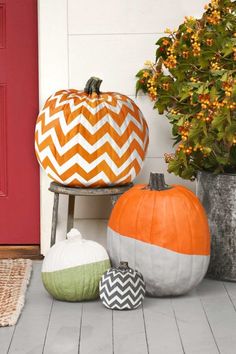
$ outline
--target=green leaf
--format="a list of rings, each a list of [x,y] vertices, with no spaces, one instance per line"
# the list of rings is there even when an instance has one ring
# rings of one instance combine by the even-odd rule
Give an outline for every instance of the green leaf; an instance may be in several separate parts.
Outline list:
[[[158,109],[159,114],[163,114],[165,112],[166,106],[161,103],[157,101],[154,106],[155,109]]]
[[[202,145],[207,146],[212,146],[215,142],[215,138],[216,140],[215,134],[208,134],[208,135],[203,137],[202,141]]]
[[[160,38],[159,38],[157,42],[155,44],[160,46],[160,44],[161,46],[164,40],[168,40],[170,43],[171,41],[170,37],[165,36]]]
[[[215,99],[219,96],[217,94],[218,92],[215,86],[213,86],[210,91],[210,97],[211,101],[217,100]]]
[[[137,81],[136,84],[136,97],[139,91],[140,89],[141,91],[141,85],[139,81]]]
[[[181,116],[177,122],[176,125],[178,126],[182,126],[184,123],[186,119],[185,120],[185,116]]]
[[[184,179],[191,179],[194,175],[195,171],[194,167],[190,166],[188,166],[182,171],[181,176]]]
[[[221,76],[227,71],[224,69],[220,69],[222,70],[211,70],[211,74],[214,76]]]
[[[180,96],[180,102],[184,101],[186,98],[190,97],[190,91],[185,91],[187,92],[183,92]]]
[[[208,67],[209,62],[206,58],[202,57],[201,56],[198,60],[198,61],[200,65],[201,69],[203,69],[207,67]]]
[[[192,96],[192,103],[194,104],[198,103],[199,100],[198,95],[195,91]]]
[[[228,21],[227,23],[226,21],[225,28],[230,31],[233,29],[233,24],[232,23]]]
[[[178,130],[178,126],[177,125],[173,125],[172,128],[172,134],[174,137],[179,135]]]
[[[141,69],[141,71],[140,69],[136,75],[136,77],[141,77],[143,75],[144,71],[147,71],[145,69]]]
[[[228,80],[228,72],[225,72],[222,76],[220,81],[225,82]]]
[[[172,146],[173,146],[173,147],[177,144],[182,140],[180,135],[179,134],[176,138],[172,138],[172,140],[175,140]]]
[[[187,167],[188,164],[186,155],[185,154],[181,149],[178,155],[179,157],[179,158],[182,162],[185,167]]]
[[[208,134],[207,129],[207,127],[204,121],[202,124],[202,128],[205,136],[209,135]]]
[[[143,92],[146,92],[146,90],[143,84],[138,80],[136,83],[136,97],[138,93],[141,89]]]
[[[177,159],[173,159],[175,160],[171,160],[168,165],[168,172],[173,173],[177,175],[179,175],[182,165],[182,162]]]
[[[222,128],[226,118],[225,119],[225,115],[221,114],[217,114],[219,115],[215,116],[214,120],[212,122],[212,127],[214,128],[218,128],[218,129]]]
[[[226,47],[222,50],[222,51],[224,55],[224,57],[226,57],[233,52],[233,46],[231,43]]]
[[[196,126],[192,128],[189,133],[189,139],[190,141],[195,143],[196,144],[199,140],[202,134],[202,130],[201,127],[197,126],[199,127]]]
[[[201,85],[196,92],[196,93],[201,94],[203,94],[204,93],[205,85]]]
[[[228,161],[228,157],[226,156],[217,156],[216,159],[218,163],[222,165],[226,165]]]

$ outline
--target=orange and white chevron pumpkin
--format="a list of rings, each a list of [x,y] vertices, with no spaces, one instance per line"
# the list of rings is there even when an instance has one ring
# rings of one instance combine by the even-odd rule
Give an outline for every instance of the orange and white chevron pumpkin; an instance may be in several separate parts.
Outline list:
[[[142,167],[148,144],[148,129],[147,124],[141,112],[135,103],[129,98],[121,94],[112,92],[100,93],[99,88],[102,80],[92,77],[88,82],[83,92],[73,89],[58,91],[47,100],[37,119],[35,135],[35,148],[38,161],[49,177],[59,183],[71,186],[90,187],[127,184],[134,179]]]
[[[136,185],[118,199],[113,209],[108,225],[108,252],[113,266],[117,266],[121,260],[129,261],[129,265],[142,273],[145,281],[147,294],[154,296],[164,296],[184,294],[199,284],[206,273],[208,267],[210,255],[210,237],[207,219],[204,209],[196,196],[188,189],[180,185],[166,186],[163,174],[151,174],[149,185]]]

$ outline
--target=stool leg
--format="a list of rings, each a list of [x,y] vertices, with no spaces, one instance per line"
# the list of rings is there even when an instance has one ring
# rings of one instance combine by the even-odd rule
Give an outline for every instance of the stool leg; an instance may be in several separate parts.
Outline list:
[[[74,210],[75,200],[75,196],[73,195],[69,195],[68,206],[68,211],[67,228],[67,232],[68,232],[73,228],[74,220]]]
[[[58,213],[59,195],[59,193],[54,193],[54,200],[53,209],[52,218],[51,235],[51,239],[50,244],[51,248],[55,243],[56,239],[56,231],[57,227]]]
[[[112,208],[113,208],[115,204],[121,195],[122,194],[117,194],[119,195],[112,195],[111,198]]]

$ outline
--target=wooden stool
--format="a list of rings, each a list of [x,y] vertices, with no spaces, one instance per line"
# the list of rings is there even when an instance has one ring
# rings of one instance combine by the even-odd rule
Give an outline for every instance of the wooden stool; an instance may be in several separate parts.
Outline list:
[[[89,188],[69,187],[61,185],[55,182],[52,182],[49,187],[49,191],[54,192],[54,201],[52,217],[51,238],[51,246],[55,245],[56,235],[56,230],[57,226],[58,214],[59,194],[64,194],[69,196],[68,201],[68,205],[67,228],[68,233],[73,226],[74,222],[74,214],[75,196],[107,196],[111,197],[113,207],[120,195],[121,195],[126,191],[130,189],[134,185],[131,183],[127,185],[110,187],[102,188]]]

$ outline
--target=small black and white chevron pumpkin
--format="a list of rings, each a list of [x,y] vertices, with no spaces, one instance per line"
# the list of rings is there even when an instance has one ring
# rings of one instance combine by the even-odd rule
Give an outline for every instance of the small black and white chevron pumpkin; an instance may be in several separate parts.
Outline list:
[[[121,310],[129,310],[134,309],[138,307],[142,304],[143,299],[145,295],[145,285],[143,277],[141,273],[136,270],[129,268],[127,262],[120,262],[119,267],[115,268],[111,268],[103,274],[99,284],[100,298],[102,302],[107,308]]]

